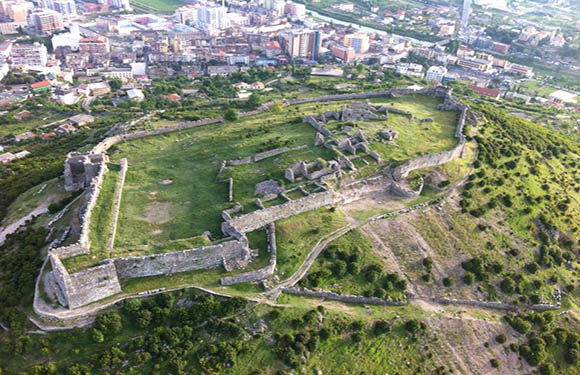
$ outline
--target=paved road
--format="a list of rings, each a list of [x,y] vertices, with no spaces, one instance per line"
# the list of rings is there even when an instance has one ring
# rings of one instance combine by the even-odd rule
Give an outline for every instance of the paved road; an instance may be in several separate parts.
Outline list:
[[[26,221],[32,219],[33,216],[37,216],[48,212],[48,202],[44,202],[39,206],[34,209],[34,210],[27,215],[3,228],[0,228],[0,245],[4,243],[6,236],[15,232],[23,225],[24,225]]]

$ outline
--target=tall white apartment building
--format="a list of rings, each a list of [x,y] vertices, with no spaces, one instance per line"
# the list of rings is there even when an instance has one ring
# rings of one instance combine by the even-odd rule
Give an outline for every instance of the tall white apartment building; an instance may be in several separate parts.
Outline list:
[[[65,16],[76,16],[77,14],[76,4],[75,4],[74,0],[48,0],[46,5],[49,8]]]
[[[429,81],[438,81],[440,82],[447,73],[448,72],[447,68],[446,68],[442,66],[431,66],[427,71],[426,75],[426,79]]]
[[[116,8],[121,9],[128,11],[130,11],[133,9],[131,8],[129,0],[111,0],[111,5]]]
[[[197,22],[199,27],[203,30],[211,32],[213,31],[226,29],[229,25],[227,17],[227,9],[224,5],[211,4],[207,4],[199,7],[198,12],[198,18]]]
[[[46,66],[48,59],[48,55],[46,46],[42,44],[38,43],[32,44],[16,44],[12,46],[11,55],[11,65],[14,67],[42,67]]]

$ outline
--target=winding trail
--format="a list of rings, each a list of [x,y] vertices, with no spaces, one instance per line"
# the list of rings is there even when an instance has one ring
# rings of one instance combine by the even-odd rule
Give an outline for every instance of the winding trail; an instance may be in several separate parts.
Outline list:
[[[281,282],[265,293],[266,297],[274,301],[276,300],[283,288],[293,286],[303,278],[319,255],[329,243],[340,237],[356,227],[355,225],[350,224],[335,230],[335,231],[320,239],[309,253],[305,260],[294,274],[287,279]]]

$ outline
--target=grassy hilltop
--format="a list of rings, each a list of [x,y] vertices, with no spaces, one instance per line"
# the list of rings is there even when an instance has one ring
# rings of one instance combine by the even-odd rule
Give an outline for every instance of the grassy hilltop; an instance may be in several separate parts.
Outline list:
[[[235,297],[210,296],[193,288],[125,302],[100,315],[92,327],[38,335],[20,312],[32,313],[16,301],[26,298],[36,263],[13,279],[2,274],[0,295],[15,307],[0,313],[0,321],[11,329],[1,334],[0,369],[6,374],[333,374],[512,374],[571,375],[580,372],[579,298],[580,272],[578,235],[580,214],[578,167],[580,150],[576,142],[562,134],[512,116],[492,105],[470,103],[473,109],[464,132],[468,139],[464,156],[445,165],[416,171],[408,179],[424,178],[426,189],[417,202],[440,197],[434,205],[385,219],[368,221],[370,217],[417,203],[377,197],[341,207],[313,211],[277,222],[278,276],[283,280],[294,274],[318,240],[349,223],[354,229],[328,244],[298,285],[312,289],[321,288],[339,293],[397,299],[412,295],[405,306],[366,306],[281,294],[275,302],[268,298],[261,283],[219,287],[220,270],[211,270],[132,280],[122,285],[125,293],[195,284]],[[117,254],[167,251],[200,243],[200,234],[209,229],[217,238],[221,208],[227,208],[225,184],[216,180],[221,160],[240,158],[282,145],[308,144],[308,148],[247,166],[232,167],[235,199],[252,211],[253,184],[270,177],[281,181],[283,168],[297,160],[330,157],[329,150],[313,147],[314,130],[297,119],[339,105],[334,103],[327,106],[316,104],[212,127],[205,127],[119,144],[111,153],[111,167],[101,196],[112,196],[118,175],[115,165],[125,156],[129,161],[116,246]],[[384,102],[436,120],[433,125],[422,124],[394,115],[384,125],[401,132],[396,146],[376,145],[383,158],[394,165],[419,155],[453,147],[456,113],[435,111],[436,102],[413,97]],[[35,253],[47,233],[29,228],[0,248],[2,254],[14,254],[12,268],[39,258]],[[502,302],[521,308],[516,312],[441,303],[440,298]],[[268,259],[263,230],[248,234],[250,245],[260,252],[250,269],[264,266]],[[111,198],[104,198],[95,211],[97,225],[107,223]],[[528,310],[530,303],[561,304],[556,311],[536,312]],[[78,268],[95,260],[79,258],[67,265]],[[376,121],[358,126],[374,134]],[[115,256],[100,246],[98,257]],[[34,244],[17,253],[23,244],[34,239]],[[359,173],[373,173],[373,163]],[[159,183],[168,178],[174,182],[165,186]],[[92,241],[107,243],[96,234]],[[18,291],[8,296],[6,289]]]

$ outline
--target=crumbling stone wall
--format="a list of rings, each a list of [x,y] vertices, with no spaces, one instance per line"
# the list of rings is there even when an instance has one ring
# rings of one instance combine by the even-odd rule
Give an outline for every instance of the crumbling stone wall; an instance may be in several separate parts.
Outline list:
[[[245,267],[250,259],[250,253],[247,238],[244,236],[239,239],[229,241],[216,245],[167,253],[144,256],[117,258],[113,259],[119,278],[126,279],[177,273],[195,270],[216,268],[223,265],[226,269],[231,268],[241,268]]]
[[[225,161],[225,165],[230,166],[236,166],[254,163],[270,157],[276,156],[285,153],[298,150],[303,149],[307,147],[306,145],[296,146],[291,148],[287,147],[282,147],[262,152],[256,154],[252,156],[248,156],[244,158],[235,160],[229,160]]]
[[[56,254],[51,253],[49,256],[52,267],[52,275],[58,288],[57,295],[61,304],[67,306],[71,309],[91,303],[121,292],[121,289],[114,263],[108,260],[95,267],[88,268],[75,273],[69,274]]]
[[[344,101],[349,100],[355,100],[385,97],[396,97],[413,94],[419,94],[437,97],[445,98],[451,95],[452,89],[442,86],[435,86],[417,90],[402,88],[397,88],[381,91],[330,95],[318,97],[291,100],[287,102],[287,105],[294,105],[319,102]]]
[[[90,247],[89,237],[92,214],[102,187],[105,173],[107,169],[103,160],[101,167],[97,176],[92,179],[91,184],[85,193],[86,204],[81,211],[81,228],[79,240],[79,243],[86,247]]]
[[[267,226],[268,250],[271,254],[269,263],[267,266],[260,269],[243,273],[237,275],[222,277],[220,281],[221,285],[231,285],[239,283],[260,281],[272,276],[274,274],[277,263],[277,251],[275,229],[275,224],[273,222]]]
[[[295,288],[282,288],[282,291],[289,294],[308,297],[332,300],[349,303],[373,305],[405,306],[407,302],[405,301],[396,301],[374,297],[366,297],[355,295],[345,295],[336,293],[329,291],[313,291],[305,288],[301,289]]]
[[[90,253],[90,249],[88,247],[84,246],[77,242],[77,243],[67,246],[56,248],[51,250],[51,253],[57,256],[61,259],[64,259],[78,255],[86,254]]]
[[[111,227],[108,241],[108,245],[109,251],[113,249],[115,239],[117,230],[117,225],[118,221],[123,188],[125,180],[128,167],[128,162],[126,158],[122,158],[120,162],[120,177],[118,183],[116,187],[113,205],[113,217],[111,223]]]
[[[326,137],[332,136],[332,132],[326,128],[320,123],[318,122],[314,116],[307,116],[303,118],[303,121],[309,124],[324,136],[328,136]]]
[[[210,124],[219,123],[223,123],[224,121],[223,117],[219,117],[215,118],[208,118],[195,121],[186,122],[176,125],[157,129],[140,131],[131,133],[124,135],[119,135],[106,138],[98,144],[91,150],[91,154],[104,154],[108,149],[114,145],[125,141],[137,139],[145,137],[159,135],[169,133],[175,131],[188,129]]]
[[[486,301],[472,300],[456,299],[441,298],[437,299],[434,299],[434,301],[441,304],[450,305],[462,305],[479,307],[483,308],[510,311],[528,310],[541,311],[555,310],[560,308],[562,306],[559,304],[540,304],[520,305],[505,303],[497,301]]]
[[[412,159],[401,165],[394,168],[392,172],[393,178],[397,180],[407,177],[409,173],[415,170],[445,164],[462,155],[465,144],[465,140],[461,138],[460,142],[450,150],[442,151],[438,153],[425,155],[417,158]]]
[[[92,180],[94,178],[99,174],[107,159],[106,154],[92,154],[86,153],[72,152],[67,155],[64,167],[64,187],[66,191],[76,191],[89,187]]]
[[[246,233],[263,227],[278,220],[316,209],[333,203],[333,194],[329,191],[319,193],[315,193],[308,196],[287,202],[283,204],[262,209],[237,217],[233,218],[229,221],[222,223],[222,232],[226,235],[234,235],[238,233]]]

